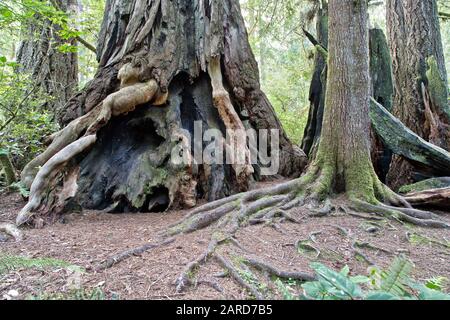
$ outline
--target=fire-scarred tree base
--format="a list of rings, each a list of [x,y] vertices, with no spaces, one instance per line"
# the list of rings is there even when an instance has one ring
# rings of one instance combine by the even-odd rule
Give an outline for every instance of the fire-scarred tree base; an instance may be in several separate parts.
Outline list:
[[[124,4],[118,0],[107,1],[98,50],[100,67],[93,81],[68,103],[61,121],[67,126],[50,137],[51,144],[46,151],[28,164],[22,173],[22,183],[31,188],[30,200],[17,219],[19,226],[34,217],[58,214],[70,203],[77,203],[83,208],[105,210],[110,212],[161,211],[171,208],[195,206],[199,198],[213,201],[248,189],[253,181],[260,179],[260,163],[251,163],[249,146],[235,133],[225,144],[225,151],[232,163],[199,163],[195,157],[195,143],[203,150],[210,142],[195,141],[194,122],[199,121],[202,125],[201,140],[206,130],[215,129],[226,136],[226,130],[265,129],[279,129],[280,175],[299,177],[306,163],[306,157],[300,148],[291,143],[284,132],[267,98],[260,89],[257,65],[249,44],[238,1],[232,0],[195,3],[187,0],[165,1],[131,1]],[[171,155],[174,149],[187,156],[182,164],[173,163]],[[245,159],[239,163],[234,157]]]

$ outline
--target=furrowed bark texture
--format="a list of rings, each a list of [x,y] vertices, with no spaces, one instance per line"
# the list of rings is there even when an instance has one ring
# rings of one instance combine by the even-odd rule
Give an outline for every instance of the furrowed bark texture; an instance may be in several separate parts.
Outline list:
[[[385,35],[381,29],[373,28],[369,32],[370,69],[371,81],[371,95],[380,103],[386,106],[388,110],[392,110],[392,96],[393,92],[392,73],[388,46]],[[310,100],[311,104],[307,123],[302,144],[302,148],[310,158],[314,158],[320,136],[322,125],[324,108],[327,74],[327,62],[323,53],[316,50],[314,72],[310,87]],[[373,130],[371,130],[371,155],[375,170],[381,181],[384,181],[388,171],[392,153],[383,143]],[[318,34],[317,39],[305,31],[305,34],[314,46],[320,45],[326,49],[328,44],[328,11],[327,7],[323,7],[318,11],[317,18],[317,26]]]
[[[238,2],[234,0],[209,2],[201,0],[187,1],[148,0],[123,3],[116,1],[107,1],[97,52],[100,68],[96,77],[86,89],[69,102],[66,113],[61,120],[66,123],[90,110],[116,88],[118,84],[114,76],[117,71],[117,65],[124,59],[131,56],[145,57],[148,61],[148,65],[159,69],[166,82],[170,83],[178,75],[183,72],[190,80],[198,78],[207,71],[207,64],[211,56],[220,54],[225,83],[235,107],[244,121],[247,117],[255,129],[280,129],[281,164],[280,173],[287,176],[298,174],[304,165],[305,158],[303,152],[289,141],[269,101],[260,88],[258,67],[248,42],[246,30]]]
[[[58,47],[67,42],[59,37],[58,32],[62,28],[58,25],[39,16],[35,16],[36,21],[25,27],[23,32],[25,40],[21,42],[17,52],[16,59],[19,64],[17,71],[28,73],[44,94],[48,95],[49,99],[43,107],[44,108],[57,114],[60,110],[75,93],[78,89],[78,58],[76,52],[63,53],[58,50]],[[70,14],[76,13],[77,0],[55,0],[61,10]],[[71,41],[71,45],[76,45],[76,41]]]
[[[369,130],[370,126],[369,114],[369,97],[370,93],[368,21],[367,5],[366,1],[343,1],[335,0],[329,2],[329,29],[334,31],[329,34],[328,84],[327,88],[323,126],[316,161],[321,164],[323,171],[331,173],[333,188],[336,192],[346,192],[349,197],[371,201],[374,195],[373,188],[373,169],[370,157],[370,151]]]
[[[387,5],[387,25],[390,50],[393,62],[393,71],[395,84],[393,113],[398,118],[410,129],[424,139],[448,151],[450,147],[450,113],[447,98],[448,94],[447,83],[447,78],[438,17],[437,4],[436,0],[423,1],[419,0],[388,0]],[[390,185],[395,188],[423,178],[423,174],[403,157],[395,156],[391,165],[387,180]]]
[[[80,170],[76,199],[84,208],[105,209],[115,212],[134,211],[161,211],[170,206],[193,207],[199,198],[215,200],[241,190],[254,178],[258,178],[259,165],[253,165],[256,172],[252,177],[253,168],[233,166],[220,163],[202,164],[197,160],[196,149],[202,150],[211,142],[202,142],[202,136],[206,129],[216,129],[225,136],[225,130],[234,128],[275,129],[280,130],[280,175],[299,175],[306,162],[304,153],[290,142],[283,130],[265,94],[260,90],[258,68],[248,42],[247,35],[238,0],[217,1],[191,0],[135,0],[131,1],[107,0],[97,51],[100,67],[93,81],[69,101],[60,120],[64,123],[78,122],[74,135],[82,135],[87,128],[79,120],[81,116],[93,113],[97,119],[86,132],[98,134],[94,147],[75,158]],[[130,80],[131,90],[142,83],[154,80],[157,85],[156,99],[139,105],[131,104],[130,111],[121,109],[117,116],[112,112],[105,112],[105,104],[125,89],[121,87],[123,74],[133,73]],[[174,149],[186,155],[188,162],[177,164],[171,161]],[[194,136],[194,120],[201,124],[200,136]],[[129,71],[125,68],[129,64]]]
[[[345,194],[351,209],[388,217],[422,226],[430,227],[449,228],[449,224],[441,220],[434,213],[413,209],[405,199],[396,194],[381,182],[375,172],[370,156],[370,82],[369,57],[368,1],[330,0],[328,4],[329,8],[329,26],[327,86],[322,131],[315,158],[301,177],[290,181],[243,193],[198,207],[168,229],[164,236],[174,236],[185,233],[190,233],[214,225],[212,236],[207,249],[197,258],[188,263],[176,282],[178,293],[192,283],[192,274],[211,258],[215,258],[222,266],[233,274],[233,278],[240,284],[250,290],[256,298],[263,298],[256,288],[245,281],[233,265],[216,250],[222,243],[230,242],[246,252],[235,238],[237,231],[247,226],[262,223],[275,225],[276,217],[296,223],[300,222],[287,211],[293,208],[303,206],[310,211],[309,216],[324,217],[333,210],[332,198],[339,194]],[[263,265],[255,259],[246,259],[245,263],[278,276],[282,275],[302,279],[308,278],[304,273],[272,272],[275,268]],[[414,195],[414,201],[431,201],[435,204],[441,204],[441,199],[448,194],[448,190],[440,190],[426,195]],[[351,214],[346,208],[341,206],[342,210]],[[372,99],[377,106],[384,108]]]

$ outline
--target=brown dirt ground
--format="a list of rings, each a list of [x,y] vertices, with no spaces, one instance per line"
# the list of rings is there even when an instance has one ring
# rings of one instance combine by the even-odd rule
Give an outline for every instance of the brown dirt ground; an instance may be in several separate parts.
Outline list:
[[[123,214],[109,214],[85,210],[82,214],[70,214],[64,222],[46,226],[42,229],[25,229],[25,239],[20,242],[0,242],[0,253],[38,258],[48,257],[60,259],[85,268],[86,272],[81,275],[81,286],[89,290],[98,287],[104,292],[107,298],[116,297],[123,299],[250,299],[250,295],[229,277],[216,277],[224,270],[213,261],[209,262],[197,272],[197,279],[215,281],[223,290],[223,294],[206,284],[191,287],[185,293],[176,293],[174,282],[188,262],[194,259],[203,252],[208,244],[212,231],[212,227],[179,237],[171,244],[151,250],[139,256],[133,256],[105,271],[95,272],[95,267],[103,260],[124,250],[157,241],[156,234],[182,217],[187,212],[177,211],[162,213]],[[387,267],[397,253],[405,252],[415,266],[413,276],[417,281],[437,276],[450,277],[450,249],[441,245],[424,241],[408,242],[407,232],[412,232],[444,242],[450,241],[450,230],[427,229],[407,226],[394,221],[385,222],[378,232],[372,233],[367,231],[368,221],[341,213],[335,213],[325,218],[311,218],[305,216],[305,210],[298,210],[291,213],[300,220],[300,224],[284,222],[277,231],[274,227],[261,225],[247,227],[238,232],[237,239],[250,252],[257,255],[264,260],[285,270],[310,271],[309,264],[316,260],[336,269],[348,264],[352,274],[367,274],[368,264],[354,256],[349,239],[341,234],[336,226],[344,227],[361,240],[389,251],[393,254],[366,248],[360,250],[379,267]],[[18,290],[20,299],[54,293],[69,292],[74,276],[67,268],[54,268],[14,270],[7,274],[0,274],[0,299],[11,290]],[[25,203],[18,194],[0,195],[0,221],[13,221],[17,213]],[[300,254],[293,246],[298,239],[306,239],[316,232],[314,245],[322,252],[317,260],[314,254],[304,252]],[[226,256],[231,258],[244,253],[233,246],[224,244],[219,250]],[[271,298],[281,298],[275,287],[271,287]],[[444,213],[443,218],[450,221],[450,214]]]

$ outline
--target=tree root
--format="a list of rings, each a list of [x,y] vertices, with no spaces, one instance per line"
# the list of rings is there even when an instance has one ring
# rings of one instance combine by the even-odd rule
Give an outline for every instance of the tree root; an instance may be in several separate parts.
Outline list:
[[[229,236],[232,237],[241,224],[247,223],[253,219],[260,219],[265,216],[272,215],[271,209],[278,209],[277,205],[281,208],[294,198],[295,194],[290,193],[295,189],[299,182],[298,180],[294,180],[276,186],[247,192],[209,203],[194,210],[180,221],[169,228],[168,235],[174,235],[182,233],[189,233],[206,227],[220,220],[224,227],[228,227]]]
[[[46,143],[50,144],[46,150],[26,165],[21,174],[21,181],[29,189],[40,167],[44,165],[48,160],[68,145],[75,141],[83,134],[86,136],[96,134],[97,131],[107,124],[111,116],[116,116],[129,113],[135,109],[135,107],[149,102],[154,102],[153,105],[160,105],[164,104],[167,98],[167,92],[160,92],[158,84],[154,79],[142,83],[138,82],[139,74],[139,68],[134,67],[131,63],[127,63],[119,70],[118,77],[121,82],[121,86],[120,90],[109,95],[99,104],[86,114],[70,122],[66,127],[47,138]]]
[[[103,262],[97,267],[96,271],[100,271],[108,269],[117,264],[130,257],[140,255],[145,252],[152,249],[170,244],[176,240],[173,238],[169,238],[159,243],[153,244],[146,244],[142,246],[124,251],[109,258]]]
[[[291,279],[302,281],[313,281],[317,278],[312,274],[307,273],[303,272],[296,272],[281,270],[273,266],[258,259],[254,258],[246,258],[243,262],[262,271],[268,272],[270,274],[276,276],[280,278]]]
[[[192,232],[210,225],[217,221],[218,226],[206,251],[193,261],[188,264],[183,272],[178,278],[176,282],[177,292],[183,291],[186,287],[192,283],[192,279],[195,269],[206,263],[208,259],[213,258],[228,271],[232,278],[258,299],[263,299],[263,296],[257,288],[245,281],[230,261],[215,252],[218,246],[227,240],[243,251],[248,252],[234,239],[234,235],[241,225],[246,224],[250,224],[263,219],[272,219],[277,216],[293,222],[298,222],[290,214],[275,206],[284,206],[293,200],[294,196],[289,194],[290,189],[297,185],[297,181],[292,181],[276,187],[263,190],[257,190],[207,204],[202,207],[193,210],[190,214],[186,215],[182,221],[174,225],[173,224],[167,233],[173,235]],[[293,272],[281,271],[256,259],[247,259],[249,264],[253,264],[260,269],[271,270],[273,274],[284,275],[300,279],[309,279],[306,274]],[[273,196],[266,197],[265,194],[273,194]]]
[[[375,264],[369,257],[359,250],[353,248],[355,258],[359,257],[365,261],[369,266],[374,266]]]
[[[55,178],[55,176],[61,168],[63,168],[65,164],[75,156],[88,148],[94,144],[96,140],[96,135],[91,135],[82,138],[72,143],[53,156],[39,171],[31,187],[29,201],[20,212],[16,219],[16,225],[19,226],[27,222],[40,207],[48,189],[48,187]]]
[[[390,251],[386,249],[379,247],[368,242],[363,242],[356,240],[355,240],[352,246],[354,248],[365,248],[382,252],[386,254],[392,255],[394,254]]]
[[[180,276],[176,279],[175,283],[177,292],[183,292],[187,286],[191,285],[192,281],[193,275],[196,269],[206,262],[209,256],[213,253],[216,248],[218,244],[217,240],[212,239],[206,251],[203,253],[196,259],[187,264],[184,270]]]
[[[85,115],[76,119],[70,123],[63,129],[51,135],[48,142],[50,145],[46,150],[31,161],[25,166],[21,173],[21,182],[28,188],[30,188],[40,168],[50,159],[67,146],[77,140],[88,127],[98,116],[102,108],[102,104],[100,104]]]
[[[246,281],[244,279],[240,274],[237,268],[234,267],[233,263],[221,255],[216,253],[214,256],[215,260],[225,269],[229,272],[230,276],[239,284],[250,292],[255,298],[259,300],[263,300],[264,296],[259,292],[259,290],[252,285]]]
[[[222,294],[224,294],[225,291],[224,290],[218,283],[214,281],[206,280],[202,279],[195,282],[195,287],[196,287],[201,284],[206,285],[212,288],[218,292]]]
[[[218,261],[240,285],[244,287],[256,297],[261,298],[262,296],[258,289],[244,280],[232,263],[216,252],[219,245],[228,240],[233,239],[233,244],[242,249],[234,237],[239,228],[249,225],[263,223],[273,224],[273,219],[277,217],[296,223],[300,222],[287,211],[292,208],[298,206],[303,206],[314,212],[312,216],[325,216],[337,208],[327,196],[331,183],[332,171],[320,170],[313,165],[306,174],[297,179],[269,187],[250,191],[212,202],[199,207],[193,210],[178,222],[170,226],[166,234],[172,236],[193,232],[214,225],[214,230],[212,239],[206,251],[199,257],[187,265],[183,273],[176,281],[177,288],[179,292],[185,289],[190,283],[195,270],[212,258]],[[348,196],[352,209],[369,213],[367,218],[379,220],[386,217],[400,220],[426,227],[442,227],[447,228],[448,224],[431,212],[414,209],[400,196],[395,193],[381,183],[374,183],[375,194],[388,204],[372,204],[354,197],[354,194]],[[297,279],[303,281],[314,280],[313,276],[306,273],[280,270],[256,258],[246,258],[243,263],[262,271],[280,277]],[[350,238],[354,255],[360,257],[370,264],[374,263],[358,249],[361,247],[381,251],[388,254],[393,254],[387,250],[367,243],[358,242],[347,230],[341,228],[344,236]],[[366,218],[365,214],[357,216],[361,218]],[[350,212],[344,207],[344,212]],[[390,204],[402,206],[395,207]]]
[[[376,215],[366,215],[353,212],[349,211],[347,213],[348,215],[362,219],[376,221],[380,221],[384,220],[384,218]]]
[[[85,115],[73,121],[63,129],[50,137],[51,143],[47,150],[30,162],[24,169],[21,176],[23,184],[31,189],[29,201],[19,214],[16,221],[17,225],[25,224],[41,206],[43,202],[59,179],[58,174],[63,170],[66,163],[91,146],[96,142],[96,134],[103,126],[107,124],[111,117],[129,113],[134,110],[137,106],[152,102],[156,105],[164,104],[167,98],[167,92],[162,92],[156,80],[152,79],[146,82],[139,82],[140,74],[140,68],[128,62],[119,70],[118,78],[121,82],[120,90],[109,95],[98,105]],[[68,188],[72,192],[77,182],[69,179],[71,184]],[[84,132],[84,136],[80,137]]]
[[[217,252],[218,247],[225,242],[229,242],[247,254],[250,253],[235,239],[224,235],[218,231],[214,233],[214,234],[206,250],[199,257],[187,264],[184,270],[175,282],[177,292],[182,292],[189,286],[196,283],[194,277],[196,270],[213,258],[217,262],[227,271],[215,276],[218,277],[231,276],[237,283],[249,291],[255,298],[260,300],[264,299],[264,295],[253,285],[244,279],[239,269],[228,259]],[[242,261],[244,265],[248,265],[265,272],[278,277],[296,279],[302,281],[309,281],[315,279],[313,275],[303,272],[297,272],[281,270],[254,257],[245,257]]]
[[[352,200],[352,207],[357,210],[370,213],[374,213],[379,215],[397,219],[400,221],[407,222],[419,226],[423,227],[440,228],[450,228],[450,224],[446,222],[441,220],[434,214],[430,212],[414,209],[394,207],[385,205],[381,203],[376,205],[372,204],[359,200]]]
[[[340,226],[336,225],[329,225],[332,227],[336,228],[344,237],[348,238],[351,242],[351,249],[353,252],[354,257],[356,258],[360,257],[362,259],[371,266],[376,264],[370,259],[370,258],[361,251],[360,252],[359,248],[366,248],[383,252],[392,255],[392,252],[383,248],[378,247],[367,242],[363,242],[359,241],[356,237],[352,235],[350,231]]]
[[[9,223],[0,223],[0,232],[6,233],[7,234],[13,237],[16,241],[20,241],[23,239],[23,235],[21,231],[13,224]]]
[[[244,225],[266,222],[278,214],[291,221],[298,222],[286,212],[291,207],[304,205],[317,207],[322,199],[325,204],[319,212],[326,215],[333,207],[328,198],[324,198],[324,193],[329,187],[329,172],[322,172],[313,168],[309,172],[300,178],[274,186],[247,192],[209,203],[194,210],[180,221],[169,228],[168,234],[173,235],[181,233],[189,233],[207,227],[220,220],[222,230],[227,229],[229,236],[233,237],[237,229]],[[401,196],[397,195],[388,188],[380,183],[375,186],[376,191],[386,202],[398,205],[402,205],[406,207],[396,207],[380,203],[372,204],[352,196],[349,197],[352,209],[373,214],[377,216],[386,216],[424,227],[449,228],[449,224],[443,221],[434,213],[427,211],[413,209]]]
[[[316,254],[314,258],[316,259],[320,257],[321,253],[321,251],[317,248],[309,243],[309,241],[304,239],[300,239],[296,241],[294,246],[298,253],[299,248],[300,249],[306,251],[313,252],[317,253]]]

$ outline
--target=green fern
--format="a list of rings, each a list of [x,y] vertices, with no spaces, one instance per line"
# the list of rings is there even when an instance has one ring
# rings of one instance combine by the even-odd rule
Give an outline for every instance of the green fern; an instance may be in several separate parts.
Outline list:
[[[42,269],[48,267],[57,267],[80,268],[72,265],[66,261],[50,258],[31,258],[20,256],[8,255],[0,253],[0,275],[14,270],[21,269],[28,269],[35,268]]]
[[[281,279],[276,279],[275,284],[282,295],[284,300],[295,300],[299,299],[290,291],[291,288],[280,280]]]
[[[72,290],[68,292],[64,292],[48,293],[44,292],[36,295],[30,295],[25,299],[30,300],[107,300],[106,294],[103,290],[99,288],[95,288],[91,289],[82,288],[80,289]],[[117,300],[119,296],[113,295],[110,300]]]
[[[448,278],[440,276],[439,277],[435,277],[430,279],[427,279],[425,286],[431,289],[439,291],[444,291],[446,287],[448,282]]]
[[[404,257],[400,256],[395,258],[393,262],[387,271],[381,273],[381,279],[380,290],[384,292],[391,293],[399,295],[404,295],[406,292],[404,285],[409,278],[409,274],[412,268],[412,263]]]
[[[310,268],[314,269],[318,277],[318,281],[312,281],[302,284],[303,294],[299,297],[302,299],[325,300],[344,300],[353,299],[378,300],[450,300],[450,295],[444,292],[446,278],[442,277],[438,277],[428,280],[425,284],[417,283],[409,276],[413,264],[404,257],[400,256],[395,259],[387,271],[381,271],[377,268],[372,268],[369,277],[361,276],[349,276],[349,269],[346,265],[339,273],[321,264],[317,263],[312,264]],[[369,290],[362,289],[358,284],[365,283],[369,283]],[[286,295],[285,290],[281,290],[285,299],[292,300],[292,295]]]
[[[30,193],[30,191],[25,187],[23,183],[19,181],[20,182],[16,182],[10,185],[10,188],[19,192],[22,196],[26,198],[29,197]]]

